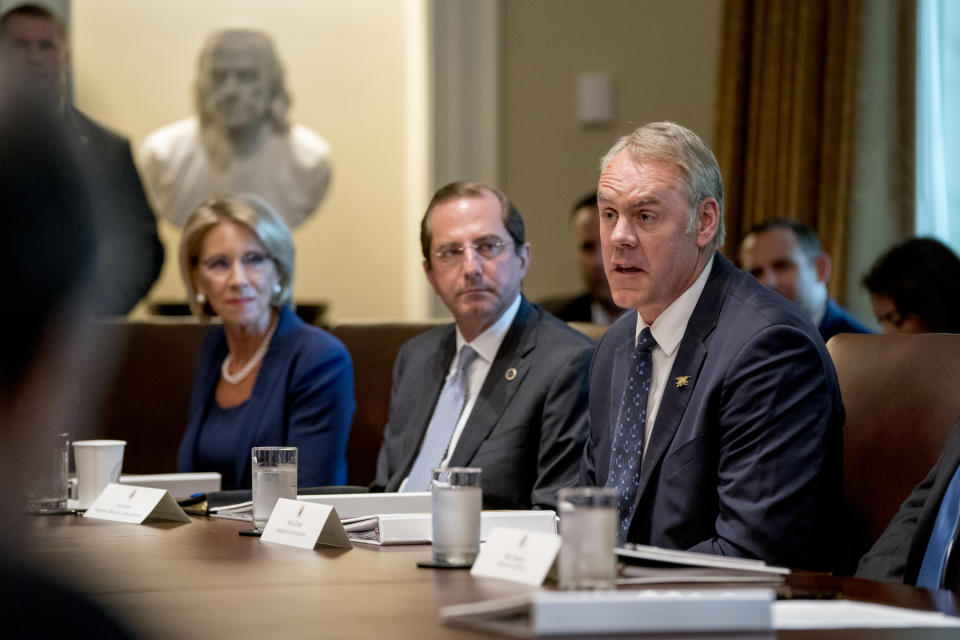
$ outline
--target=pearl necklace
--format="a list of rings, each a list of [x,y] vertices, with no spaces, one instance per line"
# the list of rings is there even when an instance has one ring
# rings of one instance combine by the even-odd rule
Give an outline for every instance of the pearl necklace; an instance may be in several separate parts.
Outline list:
[[[235,374],[229,374],[229,366],[232,360],[232,354],[228,354],[224,360],[221,367],[221,375],[226,382],[230,384],[235,385],[245,379],[260,362],[268,349],[270,342],[278,324],[279,318],[277,318],[271,324],[266,335],[251,359]]]

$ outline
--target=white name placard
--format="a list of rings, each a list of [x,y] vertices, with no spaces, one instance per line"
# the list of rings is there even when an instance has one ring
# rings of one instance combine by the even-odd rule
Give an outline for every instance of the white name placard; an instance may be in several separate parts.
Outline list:
[[[482,547],[471,569],[471,575],[506,580],[531,585],[541,585],[546,577],[559,551],[561,544],[561,537],[555,534],[532,532],[509,528],[498,527],[493,530]]]
[[[101,493],[83,515],[89,518],[141,524],[147,520],[163,520],[190,523],[191,519],[174,500],[168,490],[110,483]]]
[[[287,499],[279,499],[274,508],[261,536],[261,541],[288,545],[311,550],[318,544],[349,549],[353,548],[334,507],[329,505],[317,504]]]

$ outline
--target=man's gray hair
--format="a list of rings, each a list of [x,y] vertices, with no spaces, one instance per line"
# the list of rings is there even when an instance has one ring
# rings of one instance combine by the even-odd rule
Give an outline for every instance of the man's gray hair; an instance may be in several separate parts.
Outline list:
[[[696,224],[696,209],[700,202],[710,196],[718,202],[719,216],[717,231],[709,247],[716,251],[722,246],[725,234],[723,188],[721,173],[714,154],[698,135],[683,126],[670,122],[653,122],[638,128],[631,133],[619,139],[601,160],[601,173],[617,154],[626,149],[634,160],[638,161],[645,157],[651,157],[675,163],[679,166],[686,180],[690,213],[688,231],[692,231]]]

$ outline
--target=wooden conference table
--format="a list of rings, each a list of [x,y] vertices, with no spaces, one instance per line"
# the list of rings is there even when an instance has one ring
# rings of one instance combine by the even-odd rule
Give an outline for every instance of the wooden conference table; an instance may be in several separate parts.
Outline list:
[[[472,578],[467,571],[418,569],[414,563],[429,556],[428,546],[378,548],[358,545],[350,551],[321,548],[311,551],[262,542],[257,538],[237,535],[250,524],[232,520],[194,517],[191,524],[168,523],[137,525],[91,520],[76,516],[39,516],[32,518],[32,549],[37,557],[97,600],[144,638],[376,638],[386,640],[413,638],[491,638],[497,636],[442,625],[438,613],[439,606],[528,592],[534,588],[497,580]],[[846,598],[960,614],[960,597],[955,594],[818,574],[793,574],[788,582],[792,587],[840,590]],[[784,638],[957,638],[957,629],[875,630],[785,631],[774,635]]]

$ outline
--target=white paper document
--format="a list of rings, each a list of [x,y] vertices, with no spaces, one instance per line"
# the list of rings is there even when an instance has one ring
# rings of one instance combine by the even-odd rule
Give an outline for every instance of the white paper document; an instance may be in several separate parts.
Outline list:
[[[773,626],[777,630],[869,628],[960,628],[960,618],[949,616],[940,612],[922,611],[878,604],[841,600],[787,600],[776,602],[773,607]]]
[[[348,549],[353,548],[335,510],[332,506],[306,503],[295,500],[279,498],[260,537],[261,542],[270,542],[308,549],[312,549],[318,544]]]
[[[720,569],[728,569],[740,574],[753,574],[771,576],[786,576],[791,571],[787,568],[768,565],[760,560],[668,549],[645,545],[628,544],[624,547],[618,547],[615,554],[628,563],[634,563],[658,566],[696,567]]]
[[[440,609],[441,617],[446,624],[476,628],[518,637],[531,637],[543,635],[570,635],[632,633],[743,632],[771,630],[771,605],[776,595],[769,589],[699,590],[678,591],[540,591],[513,597],[444,607]]]
[[[109,483],[83,515],[88,518],[140,524],[147,520],[163,520],[190,523],[191,519],[170,495],[167,490]]]
[[[296,499],[306,502],[333,506],[342,519],[349,519],[364,516],[374,516],[378,514],[421,513],[430,513],[432,509],[431,496],[430,492],[410,492],[408,493],[364,493],[342,494],[301,495]]]
[[[192,472],[188,473],[151,474],[141,475],[120,475],[119,484],[133,485],[152,488],[163,489],[169,491],[172,497],[177,500],[184,500],[198,493],[209,493],[221,490],[222,476],[217,472]]]
[[[380,514],[369,517],[343,518],[343,524],[350,538],[354,542],[384,546],[406,544],[429,544],[432,539],[432,517],[430,513],[404,513],[402,514]],[[555,512],[547,510],[517,510],[515,511],[482,511],[481,516],[481,540],[486,540],[491,532],[497,527],[520,529],[526,531],[556,534],[556,519]]]

